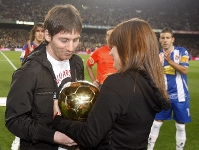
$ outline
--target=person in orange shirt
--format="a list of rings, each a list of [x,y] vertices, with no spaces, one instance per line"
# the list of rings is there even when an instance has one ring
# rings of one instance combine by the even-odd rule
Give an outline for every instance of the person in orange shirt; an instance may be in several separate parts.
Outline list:
[[[107,76],[116,72],[115,68],[113,66],[113,59],[110,55],[110,49],[107,44],[97,49],[93,52],[89,58],[86,63],[86,67],[89,75],[91,79],[93,84],[100,88],[101,88],[102,85],[104,81],[107,77]],[[111,33],[113,29],[114,28],[111,28],[107,30],[106,35],[106,43],[108,39],[108,38]],[[96,62],[97,64],[97,71],[95,76],[95,74],[92,68],[92,67]]]

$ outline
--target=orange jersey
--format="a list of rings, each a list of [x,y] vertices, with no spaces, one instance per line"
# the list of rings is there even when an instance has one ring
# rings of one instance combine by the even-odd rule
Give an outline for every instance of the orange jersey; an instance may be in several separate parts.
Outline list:
[[[113,67],[113,57],[109,55],[110,51],[110,50],[107,45],[105,46],[104,46],[95,50],[92,54],[87,61],[87,63],[89,66],[93,66],[96,62],[97,64],[97,73],[96,77],[99,83],[102,84],[103,84],[104,81],[107,77],[109,75],[116,72],[116,71]]]

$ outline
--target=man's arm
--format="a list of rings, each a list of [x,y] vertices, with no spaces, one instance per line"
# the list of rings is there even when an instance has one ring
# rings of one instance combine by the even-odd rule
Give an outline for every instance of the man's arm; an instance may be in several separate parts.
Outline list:
[[[92,81],[92,83],[98,87],[99,86],[94,74],[94,73],[91,66],[89,66],[86,62],[86,67],[89,75]]]
[[[170,52],[165,51],[164,54],[164,58],[168,63],[168,64],[174,68],[174,69],[182,74],[187,74],[188,72],[188,67],[180,65],[176,63],[172,60],[170,58]]]

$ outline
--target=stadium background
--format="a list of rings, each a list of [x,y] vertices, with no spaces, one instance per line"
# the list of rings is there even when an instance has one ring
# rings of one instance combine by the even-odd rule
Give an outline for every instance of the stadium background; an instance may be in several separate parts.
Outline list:
[[[190,53],[194,57],[199,55],[199,0],[0,0],[0,48],[11,48],[22,47],[28,40],[29,31],[34,23],[43,23],[45,16],[49,9],[55,5],[69,3],[74,5],[79,10],[83,20],[83,30],[78,51],[92,51],[97,47],[103,45],[105,41],[104,35],[107,28],[114,26],[123,21],[135,17],[143,19],[149,22],[152,27],[157,34],[165,27],[169,27],[174,30],[175,36],[176,38],[175,45],[184,46]]]
[[[45,15],[50,8],[55,5],[70,3],[77,7],[81,14],[83,19],[83,30],[80,41],[80,45],[77,50],[78,52],[85,53],[89,53],[99,46],[103,45],[105,42],[105,33],[107,28],[114,26],[122,21],[135,17],[143,19],[149,22],[153,28],[155,33],[157,33],[157,37],[162,28],[169,27],[174,30],[176,40],[174,45],[183,46],[188,49],[193,59],[197,59],[199,56],[199,0],[0,0],[0,78],[0,97],[6,97],[8,91],[12,73],[14,70],[8,61],[9,60],[18,68],[19,66],[19,57],[20,53],[16,51],[3,51],[6,50],[20,50],[23,45],[28,40],[29,32],[33,24],[38,23],[43,23]],[[199,82],[199,61],[190,61],[190,67],[188,76],[189,80],[189,87],[191,95],[191,108],[192,122],[187,125],[187,142],[184,150],[195,150],[199,149],[198,141],[199,133],[199,125],[198,110],[199,104],[197,100],[199,96],[199,92],[198,88]],[[164,124],[159,136],[155,150],[172,150],[175,146],[175,128],[173,120]],[[14,136],[5,128],[4,121],[4,115],[5,107],[0,107],[0,149],[9,150]],[[87,59],[89,55],[81,55],[83,59]],[[86,79],[89,80],[89,78],[86,74]],[[4,55],[9,59],[5,59]]]

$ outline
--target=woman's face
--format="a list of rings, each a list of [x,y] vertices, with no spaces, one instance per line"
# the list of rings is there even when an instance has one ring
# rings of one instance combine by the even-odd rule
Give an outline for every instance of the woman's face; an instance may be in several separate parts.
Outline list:
[[[121,70],[121,66],[122,68],[120,59],[116,46],[113,46],[109,54],[110,55],[112,56],[114,61],[113,66],[117,71]]]

